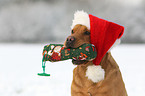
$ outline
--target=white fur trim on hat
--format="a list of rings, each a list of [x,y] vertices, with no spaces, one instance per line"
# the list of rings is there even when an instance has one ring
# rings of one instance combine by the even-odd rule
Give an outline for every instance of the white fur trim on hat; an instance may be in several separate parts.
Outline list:
[[[121,40],[119,39],[117,39],[110,49],[107,51],[109,52],[115,47],[121,43]]]
[[[100,82],[98,81],[104,80],[105,74],[104,68],[103,70],[100,65],[91,65],[87,67],[86,76],[87,78],[88,76],[88,79],[93,81],[95,83]]]
[[[74,18],[72,24],[71,29],[73,29],[75,25],[80,24],[85,25],[90,31],[90,19],[88,14],[82,10],[83,11],[76,11],[74,15]]]

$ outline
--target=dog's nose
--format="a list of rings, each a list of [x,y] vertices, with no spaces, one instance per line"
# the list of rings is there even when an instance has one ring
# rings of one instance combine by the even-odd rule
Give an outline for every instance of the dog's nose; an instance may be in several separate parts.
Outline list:
[[[68,48],[73,47],[74,41],[75,41],[75,37],[73,36],[69,36],[66,41],[66,47]]]

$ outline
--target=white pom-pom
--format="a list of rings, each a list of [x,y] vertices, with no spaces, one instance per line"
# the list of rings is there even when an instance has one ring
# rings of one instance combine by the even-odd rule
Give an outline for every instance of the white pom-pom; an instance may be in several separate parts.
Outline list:
[[[103,70],[100,65],[91,65],[87,67],[86,73],[86,77],[88,77],[88,79],[93,81],[95,83],[100,82],[98,81],[104,80],[105,74],[104,68]]]
[[[71,29],[73,29],[75,25],[80,24],[85,25],[89,30],[90,28],[90,22],[89,15],[85,12],[83,10],[81,11],[76,11],[74,15],[73,23],[72,24]]]

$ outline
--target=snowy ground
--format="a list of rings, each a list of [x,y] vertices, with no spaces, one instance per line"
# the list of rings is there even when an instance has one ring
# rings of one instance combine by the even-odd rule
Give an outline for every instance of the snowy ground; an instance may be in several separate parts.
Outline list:
[[[41,53],[44,45],[36,44],[0,44],[0,96],[70,96],[70,89],[72,77],[72,71],[75,66],[71,64],[71,60],[54,63],[47,62],[46,65],[46,69],[47,73],[49,73],[52,75],[49,77],[41,77],[37,76],[37,72],[42,72],[41,63]],[[112,50],[112,54],[115,59],[120,67],[127,90],[129,96],[145,96],[145,60],[144,56],[145,52],[145,45],[120,45],[118,46]]]

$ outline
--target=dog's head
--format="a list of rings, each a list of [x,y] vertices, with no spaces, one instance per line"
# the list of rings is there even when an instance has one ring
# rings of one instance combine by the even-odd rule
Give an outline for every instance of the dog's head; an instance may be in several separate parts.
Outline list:
[[[88,30],[86,26],[79,24],[75,25],[75,26],[71,31],[71,35],[67,37],[66,42],[65,40],[64,46],[67,48],[76,48],[84,44],[90,44],[90,30]],[[73,64],[78,64],[76,65],[83,64],[84,64],[88,62],[89,61],[83,60],[72,60]]]
[[[67,37],[67,38],[64,44],[66,48],[76,48],[80,46],[82,46],[80,45],[87,43],[85,44],[90,44],[90,32],[87,28],[86,26],[79,24],[77,24],[71,31],[71,35]]]

